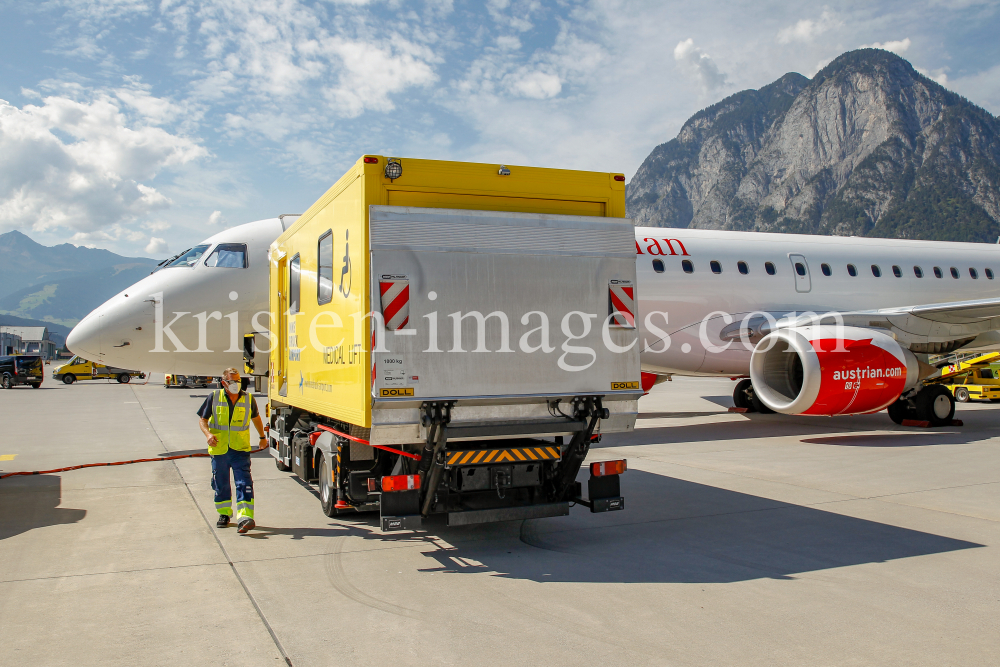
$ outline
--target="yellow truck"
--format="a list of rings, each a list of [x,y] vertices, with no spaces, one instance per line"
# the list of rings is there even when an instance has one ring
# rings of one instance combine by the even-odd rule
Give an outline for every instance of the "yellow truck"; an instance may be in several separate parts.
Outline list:
[[[991,402],[1000,402],[1000,370],[997,366],[1000,361],[1000,353],[993,352],[962,361],[948,366],[943,369],[939,381],[951,391],[956,401],[965,402],[972,400],[987,400]]]
[[[599,512],[624,508],[619,482],[625,461],[593,463],[586,497],[576,479],[593,438],[633,429],[641,390],[635,312],[634,228],[625,215],[623,174],[395,158],[366,154],[272,244],[269,253],[273,346],[265,360],[259,339],[252,359],[259,374],[267,368],[270,450],[280,468],[318,485],[323,511],[330,516],[346,512],[380,511],[382,530],[410,529],[430,515],[444,515],[449,525],[566,515],[572,502]]]
[[[68,362],[54,369],[53,378],[58,381],[60,380],[68,385],[81,380],[96,380],[101,379],[105,380],[114,379],[123,384],[128,383],[134,377],[145,378],[145,373],[138,371],[110,367],[98,362],[93,362],[76,355]]]

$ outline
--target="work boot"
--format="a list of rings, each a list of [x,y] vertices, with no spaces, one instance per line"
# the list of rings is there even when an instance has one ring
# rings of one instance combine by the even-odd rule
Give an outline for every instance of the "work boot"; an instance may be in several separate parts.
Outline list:
[[[230,518],[228,515],[220,514],[217,523],[217,528],[227,528],[230,522]]]
[[[240,520],[238,524],[238,533],[244,534],[255,527],[255,521],[251,518],[245,518]]]

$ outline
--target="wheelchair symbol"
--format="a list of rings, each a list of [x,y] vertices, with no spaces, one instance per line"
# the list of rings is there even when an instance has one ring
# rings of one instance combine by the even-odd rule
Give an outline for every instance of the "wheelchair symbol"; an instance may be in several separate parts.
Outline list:
[[[349,230],[345,234],[345,254],[343,260],[344,263],[342,268],[339,289],[340,293],[346,297],[350,295],[353,279],[348,240],[349,236]],[[346,291],[344,285],[346,276],[347,284]]]

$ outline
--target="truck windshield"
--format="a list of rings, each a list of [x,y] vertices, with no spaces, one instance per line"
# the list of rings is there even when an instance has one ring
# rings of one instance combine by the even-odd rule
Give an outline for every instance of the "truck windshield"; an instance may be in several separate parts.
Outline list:
[[[169,264],[168,267],[191,267],[196,263],[209,247],[207,244],[197,246],[183,253]]]

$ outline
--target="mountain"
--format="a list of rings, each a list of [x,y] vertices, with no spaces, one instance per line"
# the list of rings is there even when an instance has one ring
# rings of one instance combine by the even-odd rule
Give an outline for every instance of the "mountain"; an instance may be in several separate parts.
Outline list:
[[[0,314],[58,323],[71,326],[96,307],[118,292],[150,273],[157,261],[145,258],[126,258],[106,250],[93,249],[65,244],[50,247],[39,244],[17,230],[0,235]]]
[[[676,138],[653,149],[626,188],[627,213],[637,225],[847,235],[995,243],[1000,235],[1000,120],[914,70],[906,60],[880,49],[863,49],[842,54],[810,80],[793,72],[758,90],[741,91],[690,117]]]

